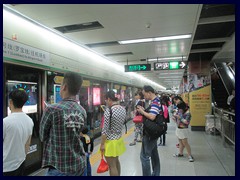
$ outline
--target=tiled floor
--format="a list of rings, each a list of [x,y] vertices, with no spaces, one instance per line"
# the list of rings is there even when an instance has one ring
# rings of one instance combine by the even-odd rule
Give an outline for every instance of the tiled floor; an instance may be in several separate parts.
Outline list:
[[[190,131],[190,136],[189,141],[195,161],[193,162],[188,162],[186,151],[184,151],[185,157],[179,158],[173,157],[173,154],[177,152],[176,143],[177,145],[177,139],[175,135],[175,124],[170,123],[168,127],[168,131],[166,137],[166,146],[158,146],[159,153],[160,157],[161,169],[161,176],[235,176],[235,149],[226,144],[224,147],[221,137],[217,136],[209,135],[204,132],[198,131]],[[128,124],[128,134],[125,134],[124,137],[127,150],[120,158],[121,168],[121,176],[141,176],[142,174],[140,156],[141,143],[138,143],[134,146],[129,146],[129,143],[133,140],[134,134],[133,129],[133,125],[130,121]],[[99,174],[95,173],[100,162],[100,154],[96,152],[99,148],[100,138],[95,140],[95,148],[92,157],[91,156],[92,172],[93,176],[109,176],[109,172]],[[33,176],[43,176],[46,170],[40,170],[30,175]]]

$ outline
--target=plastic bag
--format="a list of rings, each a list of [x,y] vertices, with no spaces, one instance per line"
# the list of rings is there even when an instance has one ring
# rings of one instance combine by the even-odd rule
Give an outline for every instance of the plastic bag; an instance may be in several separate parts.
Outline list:
[[[102,157],[99,165],[97,169],[97,173],[103,173],[107,171],[108,171],[108,165],[106,161],[104,160],[103,155],[102,153]]]

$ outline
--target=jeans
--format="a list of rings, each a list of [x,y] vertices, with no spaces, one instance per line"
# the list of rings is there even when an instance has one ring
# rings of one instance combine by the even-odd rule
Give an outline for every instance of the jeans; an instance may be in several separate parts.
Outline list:
[[[46,176],[84,176],[84,173],[80,173],[78,172],[73,174],[67,173],[63,173],[60,171],[54,168],[49,168],[45,175]]]
[[[91,169],[90,158],[90,154],[88,153],[86,153],[86,158],[87,166],[84,172],[84,176],[92,176]]]
[[[142,146],[140,156],[142,167],[143,176],[160,176],[160,161],[157,146],[157,140],[159,139],[150,140],[150,138],[146,135],[144,135],[143,138],[142,142]],[[151,157],[152,171],[151,173],[150,159]]]

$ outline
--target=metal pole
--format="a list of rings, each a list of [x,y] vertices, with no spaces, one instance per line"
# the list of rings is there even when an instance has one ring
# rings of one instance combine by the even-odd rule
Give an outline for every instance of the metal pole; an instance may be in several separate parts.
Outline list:
[[[225,131],[223,119],[223,112],[221,109],[221,122],[222,136],[222,142],[224,147],[226,147],[225,140]]]

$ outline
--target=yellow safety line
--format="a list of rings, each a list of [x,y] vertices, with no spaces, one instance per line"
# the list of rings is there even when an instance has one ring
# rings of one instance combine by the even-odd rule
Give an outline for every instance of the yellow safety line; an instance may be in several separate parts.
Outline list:
[[[101,160],[101,153],[98,152],[100,151],[96,151],[95,153],[91,155],[90,160],[90,164],[93,165],[97,162]],[[131,135],[134,131],[134,127],[133,127],[129,129],[127,133],[128,134],[124,134],[122,137],[124,138],[125,141],[125,137],[126,138]],[[128,142],[125,142],[125,144],[128,144]],[[99,144],[98,146],[100,146]]]

